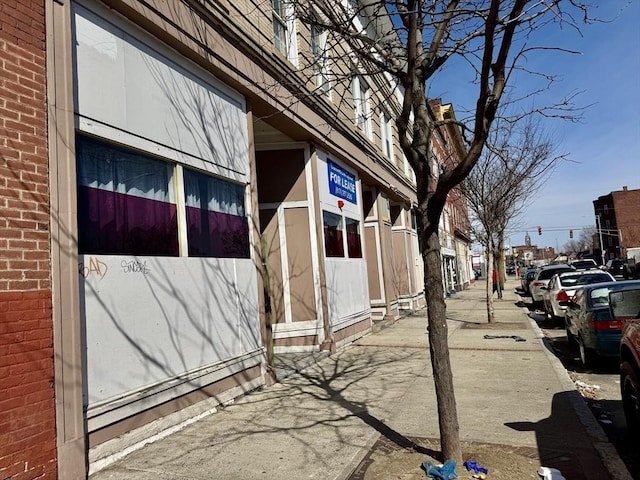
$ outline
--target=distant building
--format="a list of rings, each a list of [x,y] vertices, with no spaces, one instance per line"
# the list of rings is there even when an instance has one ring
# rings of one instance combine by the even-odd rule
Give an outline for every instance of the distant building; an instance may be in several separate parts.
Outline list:
[[[526,245],[512,246],[513,258],[517,261],[526,265],[544,263],[550,263],[555,259],[557,255],[553,247],[539,247],[536,245],[531,245],[530,237]]]
[[[629,190],[626,185],[621,190],[611,192],[593,201],[597,232],[597,243],[604,253],[604,261],[613,258],[625,258],[627,249],[640,247],[640,189]]]

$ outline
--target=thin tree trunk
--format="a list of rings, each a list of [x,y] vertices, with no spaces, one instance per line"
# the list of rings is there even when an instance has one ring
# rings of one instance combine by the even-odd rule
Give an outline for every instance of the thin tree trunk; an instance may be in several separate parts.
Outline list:
[[[426,239],[426,251],[422,250],[425,274],[425,293],[427,305],[429,346],[437,400],[441,447],[442,454],[445,460],[453,459],[460,465],[462,461],[462,455],[459,437],[459,428],[451,365],[448,346],[448,329],[446,319],[446,307],[442,277],[440,246],[438,235],[434,232],[429,234]]]
[[[502,298],[502,293],[504,289],[506,278],[506,269],[504,259],[504,232],[500,232],[498,238],[497,261],[498,269],[497,267],[498,275],[499,298]]]
[[[486,290],[487,298],[486,302],[487,312],[487,319],[488,323],[493,323],[495,319],[495,313],[493,301],[493,272],[494,266],[493,243],[491,234],[488,235],[487,252],[486,256],[487,262],[487,273]]]

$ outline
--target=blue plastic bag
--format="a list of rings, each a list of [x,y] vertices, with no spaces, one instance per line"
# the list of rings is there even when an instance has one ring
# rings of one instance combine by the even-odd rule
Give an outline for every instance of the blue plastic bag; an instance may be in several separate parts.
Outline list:
[[[458,476],[455,470],[456,466],[456,462],[453,460],[448,460],[443,466],[439,466],[427,461],[423,462],[421,466],[425,471],[428,477],[440,480],[452,480],[458,477]]]

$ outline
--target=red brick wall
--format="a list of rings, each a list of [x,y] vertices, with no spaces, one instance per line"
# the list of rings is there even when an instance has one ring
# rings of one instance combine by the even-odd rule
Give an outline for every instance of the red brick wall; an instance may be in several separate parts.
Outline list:
[[[626,190],[612,192],[614,203],[616,220],[617,226],[620,230],[622,235],[622,244],[627,248],[640,247],[640,189]]]
[[[0,6],[0,479],[56,478],[56,441],[53,384],[53,339],[51,307],[51,288],[46,110],[44,1],[2,0]]]

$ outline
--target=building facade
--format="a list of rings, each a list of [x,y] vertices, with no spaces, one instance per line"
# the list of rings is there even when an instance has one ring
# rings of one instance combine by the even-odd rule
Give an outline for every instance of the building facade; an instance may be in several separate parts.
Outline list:
[[[640,247],[640,208],[640,189],[629,189],[624,185],[622,189],[599,197],[593,203],[596,220],[596,242],[601,245],[603,256],[603,263],[610,259],[621,258],[627,258],[627,249]]]
[[[441,242],[443,281],[446,293],[452,294],[469,286],[474,278],[471,251],[471,228],[467,200],[460,188],[456,187],[449,193],[440,222],[439,231]],[[432,114],[436,122],[442,123],[435,133],[432,144],[434,163],[433,170],[439,172],[443,169],[453,168],[466,154],[463,138],[459,128],[456,124],[455,113],[452,104],[443,104],[441,99],[433,99],[429,103]]]
[[[393,118],[400,104],[399,87],[385,76],[353,71],[345,51],[325,32],[304,25],[281,3],[170,0],[152,5],[136,0],[22,1],[0,15],[0,57],[4,66],[0,93],[1,163],[0,302],[4,399],[0,399],[0,474],[11,479],[51,478],[80,479],[110,462],[122,450],[214,410],[216,406],[273,381],[273,354],[334,350],[368,333],[375,318],[395,319],[424,305],[424,278],[414,215],[415,179],[398,146]],[[470,277],[470,257],[458,243],[466,240],[462,205],[454,200],[441,227],[448,259],[446,280],[454,288],[463,288]],[[440,147],[445,153],[453,131],[441,134]]]

